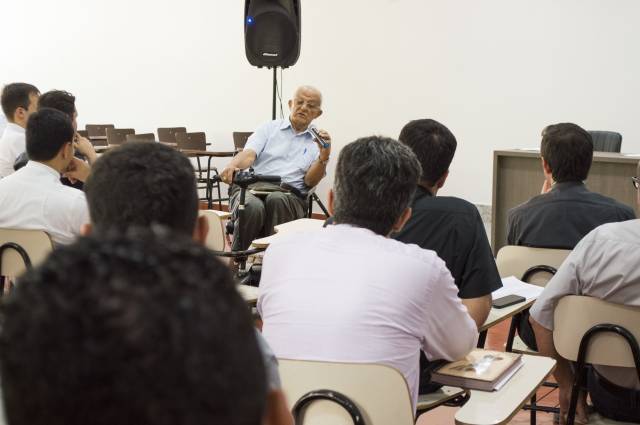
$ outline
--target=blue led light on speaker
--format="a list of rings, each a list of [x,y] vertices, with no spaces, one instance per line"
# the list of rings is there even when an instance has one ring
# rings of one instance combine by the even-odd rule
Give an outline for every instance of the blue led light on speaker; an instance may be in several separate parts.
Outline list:
[[[252,16],[248,16],[246,19],[246,23],[249,25],[253,25],[254,23],[255,22],[253,17]]]

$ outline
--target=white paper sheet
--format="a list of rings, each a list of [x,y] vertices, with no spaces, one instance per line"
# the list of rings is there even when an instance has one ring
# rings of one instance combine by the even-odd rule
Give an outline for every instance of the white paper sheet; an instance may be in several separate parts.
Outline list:
[[[510,295],[520,295],[528,300],[535,299],[540,295],[544,288],[539,286],[526,283],[513,276],[510,276],[502,279],[503,287],[497,290],[492,293],[492,298],[495,299]]]

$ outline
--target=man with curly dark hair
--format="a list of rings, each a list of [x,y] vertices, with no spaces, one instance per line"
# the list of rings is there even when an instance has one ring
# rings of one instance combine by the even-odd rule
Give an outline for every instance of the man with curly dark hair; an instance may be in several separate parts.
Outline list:
[[[85,188],[91,221],[84,229],[83,233],[105,234],[111,231],[123,231],[132,226],[149,227],[156,224],[165,226],[182,235],[191,236],[197,243],[204,244],[209,229],[205,217],[198,217],[198,196],[194,170],[188,158],[176,150],[158,143],[136,142],[129,142],[102,155],[93,167]],[[288,414],[281,387],[277,361],[271,349],[256,330],[256,336],[262,351],[267,373],[269,390],[268,416]]]
[[[207,250],[186,238],[156,226],[151,229],[131,229],[125,234],[118,233],[82,238],[75,244],[57,250],[39,267],[28,272],[6,302],[0,306],[0,372],[7,419],[10,425],[135,425],[195,424],[262,425],[267,391],[264,368],[249,311],[235,288],[229,270]]]

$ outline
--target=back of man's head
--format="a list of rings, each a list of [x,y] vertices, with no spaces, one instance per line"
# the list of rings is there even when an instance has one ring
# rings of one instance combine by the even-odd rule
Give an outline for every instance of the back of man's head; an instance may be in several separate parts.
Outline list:
[[[422,173],[421,180],[429,186],[434,186],[439,179],[447,172],[451,163],[456,150],[457,144],[456,138],[447,127],[436,121],[431,119],[421,119],[411,121],[403,127],[398,140],[409,147],[416,155],[422,167]]]
[[[25,83],[11,83],[4,86],[0,98],[0,102],[4,114],[9,122],[13,122],[15,113],[18,108],[28,109],[31,101],[30,95],[38,95],[39,91],[35,86]]]
[[[0,309],[0,379],[8,423],[12,425],[139,425],[200,424],[259,425],[264,414],[266,389],[265,372],[249,311],[235,287],[228,269],[205,248],[184,237],[157,229],[131,229],[128,234],[83,238],[73,245],[59,248],[40,266],[28,272]]]
[[[416,157],[409,148],[390,138],[373,136],[359,139],[347,145],[341,150],[336,167],[334,186],[334,218],[337,223],[350,224],[366,228],[380,235],[388,235],[409,204],[414,193],[421,173],[420,165]]]
[[[65,113],[73,120],[76,112],[75,101],[75,97],[69,92],[58,90],[52,90],[41,95],[39,99],[39,107],[41,108],[46,107],[55,109]]]
[[[555,182],[580,181],[586,180],[591,166],[593,155],[593,141],[591,135],[585,130],[576,124],[568,123],[561,123],[546,127],[542,134],[541,151],[541,155],[551,169],[552,177]]]
[[[72,143],[75,132],[70,118],[62,112],[51,108],[43,108],[36,112],[30,115],[27,125],[26,132],[26,149],[29,159],[40,162],[52,160],[66,143]]]
[[[97,232],[103,232],[111,228],[123,230],[132,225],[148,226],[157,222],[183,234],[192,235],[196,223],[198,211],[198,198],[194,170],[188,159],[182,154],[174,149],[158,143],[142,142],[130,142],[108,152],[101,156],[92,167],[92,171],[84,187],[92,224]]]

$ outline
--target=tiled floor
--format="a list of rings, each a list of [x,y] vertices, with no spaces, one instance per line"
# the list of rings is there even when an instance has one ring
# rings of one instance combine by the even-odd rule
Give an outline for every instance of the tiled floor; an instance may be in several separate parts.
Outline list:
[[[422,415],[417,421],[417,425],[450,425],[455,423],[454,416],[457,408],[443,407],[439,407]],[[503,350],[506,342],[509,326],[508,321],[496,326],[489,331],[486,344],[487,349]],[[537,392],[538,404],[546,406],[558,406],[558,391],[554,389],[545,387],[541,387]],[[521,425],[530,424],[530,412],[522,410],[509,422],[513,424]],[[536,412],[537,425],[553,425],[553,413]]]

